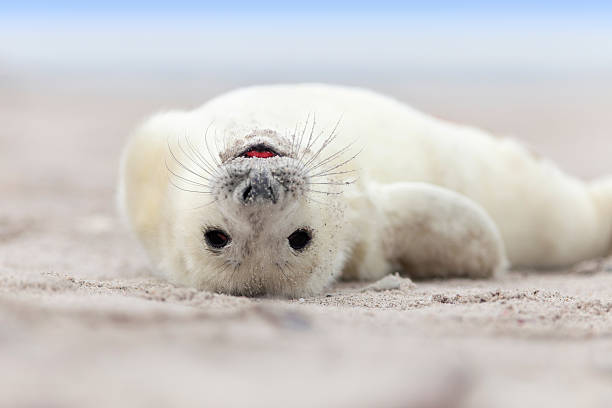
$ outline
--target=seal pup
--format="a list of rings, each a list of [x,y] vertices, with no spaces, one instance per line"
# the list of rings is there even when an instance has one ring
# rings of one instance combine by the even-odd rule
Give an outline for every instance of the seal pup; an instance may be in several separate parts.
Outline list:
[[[374,280],[396,270],[414,278],[453,277],[487,278],[502,271],[509,265],[545,268],[566,265],[609,252],[612,238],[612,181],[585,183],[562,173],[552,162],[534,156],[517,141],[495,137],[480,130],[435,119],[392,99],[366,90],[334,86],[306,84],[250,87],[227,93],[192,111],[172,111],[153,116],[134,132],[122,153],[118,201],[130,225],[160,273],[171,281],[217,292],[253,296],[267,294],[293,297],[319,294],[336,278]]]

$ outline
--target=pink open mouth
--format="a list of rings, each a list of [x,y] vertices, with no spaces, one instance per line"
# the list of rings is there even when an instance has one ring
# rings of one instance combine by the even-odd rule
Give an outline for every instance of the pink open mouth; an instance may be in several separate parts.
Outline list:
[[[264,145],[256,145],[251,147],[240,155],[243,157],[250,158],[268,158],[278,156],[280,155],[272,149]]]

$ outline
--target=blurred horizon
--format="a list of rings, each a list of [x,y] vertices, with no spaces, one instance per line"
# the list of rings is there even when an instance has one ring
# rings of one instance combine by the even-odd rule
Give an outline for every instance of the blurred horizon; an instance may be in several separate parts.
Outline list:
[[[254,81],[278,78],[288,80],[336,80],[342,77],[361,79],[375,76],[399,79],[408,76],[420,78],[468,78],[473,77],[547,80],[568,77],[612,77],[612,4],[604,2],[519,2],[505,3],[435,1],[431,2],[322,2],[299,3],[234,1],[221,3],[183,1],[170,4],[162,2],[89,2],[60,1],[50,4],[40,1],[0,4],[0,69],[25,73],[44,70],[54,74],[114,74],[123,76],[162,75],[173,77],[216,75],[235,77],[251,76]]]

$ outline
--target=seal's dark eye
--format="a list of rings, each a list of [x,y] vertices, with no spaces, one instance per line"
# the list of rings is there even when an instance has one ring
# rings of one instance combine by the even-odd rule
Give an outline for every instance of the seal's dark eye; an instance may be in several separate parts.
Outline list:
[[[298,229],[291,234],[288,238],[289,245],[295,250],[300,251],[304,249],[310,242],[312,238],[310,232],[304,229]]]
[[[218,249],[225,247],[231,240],[228,234],[223,231],[219,229],[212,229],[205,232],[205,238],[206,242],[209,246],[213,248]]]

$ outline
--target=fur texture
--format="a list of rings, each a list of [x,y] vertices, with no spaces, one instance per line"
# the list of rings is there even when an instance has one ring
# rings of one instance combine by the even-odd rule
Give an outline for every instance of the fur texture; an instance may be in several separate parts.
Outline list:
[[[133,135],[125,148],[121,165],[119,202],[128,221],[162,274],[173,281],[211,290],[235,294],[301,296],[321,292],[334,278],[377,279],[398,268],[413,277],[487,277],[504,269],[507,257],[514,266],[554,267],[605,254],[610,248],[612,220],[612,183],[602,182],[589,185],[564,174],[550,162],[537,158],[515,141],[493,137],[480,130],[434,119],[389,98],[365,90],[319,85],[290,85],[245,88],[220,96],[194,111],[160,113],[143,124]],[[229,239],[223,248],[213,248],[205,236],[212,231],[222,231]],[[304,248],[294,249],[287,238],[300,231],[311,239]],[[269,158],[245,157],[244,151],[255,148],[268,149]]]

